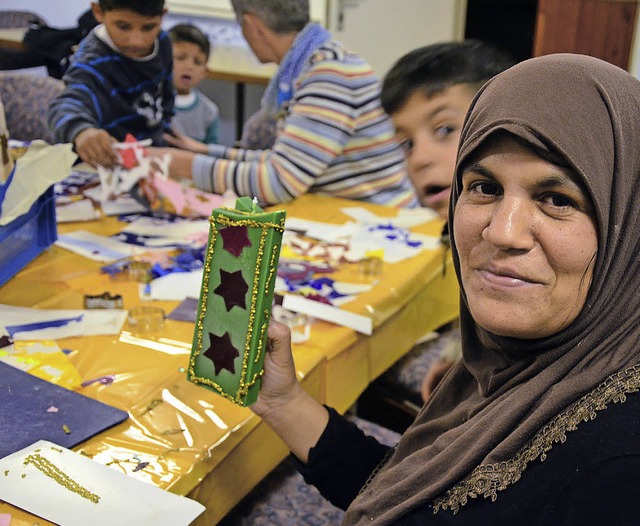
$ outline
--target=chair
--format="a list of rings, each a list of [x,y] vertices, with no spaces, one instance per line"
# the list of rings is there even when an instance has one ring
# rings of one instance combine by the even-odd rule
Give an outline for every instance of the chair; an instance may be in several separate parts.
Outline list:
[[[12,70],[43,66],[45,61],[40,54],[30,49],[10,49],[2,48],[0,51],[0,70]],[[0,10],[0,29],[21,28],[27,28],[30,26],[35,26],[46,25],[46,21],[41,17],[33,12],[20,10]]]
[[[42,139],[50,143],[56,142],[47,124],[47,111],[51,101],[63,91],[65,85],[62,81],[49,77],[41,77],[29,74],[12,73],[0,72],[0,99],[4,104],[8,130],[11,138],[24,141],[30,141],[36,139]]]
[[[322,497],[316,489],[306,483],[290,461],[287,459],[279,465],[220,522],[219,526],[330,526],[341,523],[344,512]],[[367,434],[373,436],[382,443],[395,446],[401,435],[371,422],[352,416],[350,419]]]
[[[30,11],[22,10],[0,10],[0,29],[15,28],[26,28],[34,24],[46,24],[45,20],[37,14]]]

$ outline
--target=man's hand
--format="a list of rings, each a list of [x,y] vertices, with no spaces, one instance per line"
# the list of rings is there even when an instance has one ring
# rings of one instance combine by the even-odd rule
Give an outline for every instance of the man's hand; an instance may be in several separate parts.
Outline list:
[[[99,165],[105,168],[113,168],[119,161],[117,153],[112,146],[117,140],[104,130],[96,128],[87,128],[78,133],[74,139],[74,143],[76,152],[83,161],[95,167]]]

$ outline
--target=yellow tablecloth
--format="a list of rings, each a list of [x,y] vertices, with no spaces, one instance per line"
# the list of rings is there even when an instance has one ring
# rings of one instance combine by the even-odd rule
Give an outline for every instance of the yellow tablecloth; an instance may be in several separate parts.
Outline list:
[[[110,385],[93,384],[80,392],[129,412],[129,419],[74,448],[99,462],[170,491],[195,498],[208,507],[195,524],[214,524],[288,454],[284,444],[248,409],[237,406],[217,395],[187,382],[185,373],[193,332],[193,323],[166,320],[162,336],[144,338],[135,336],[125,329],[119,336],[58,339],[59,347],[71,350],[70,359],[85,380],[115,374],[115,381]],[[458,309],[458,289],[450,260],[444,258],[444,249],[428,251],[394,265],[384,264],[376,286],[342,308],[373,318],[374,334],[368,337],[346,328],[320,321],[313,324],[309,341],[294,347],[296,367],[302,385],[317,399],[344,412],[373,379],[407,351],[418,337],[456,318]],[[140,304],[137,283],[114,279],[100,272],[100,264],[54,246],[47,250],[0,289],[0,303],[41,308],[82,308],[84,294],[122,294],[126,309]],[[350,219],[340,211],[343,207],[362,206],[381,216],[394,216],[394,209],[315,195],[306,195],[280,207],[288,210],[288,216],[339,224]],[[91,223],[58,225],[61,233],[81,228],[109,236],[123,228],[113,217]],[[33,516],[0,502],[0,513],[13,513],[13,525],[33,525]],[[435,220],[411,230],[439,237],[443,222]],[[334,277],[353,276],[356,268],[345,265]],[[178,302],[152,302],[169,313]],[[139,462],[150,462],[142,471],[132,472]]]

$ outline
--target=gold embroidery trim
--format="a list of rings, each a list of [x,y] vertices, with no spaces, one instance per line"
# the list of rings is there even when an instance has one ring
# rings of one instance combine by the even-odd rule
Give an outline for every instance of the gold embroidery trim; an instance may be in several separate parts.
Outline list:
[[[578,424],[595,419],[599,411],[606,409],[609,403],[625,403],[627,394],[640,391],[640,364],[626,369],[609,377],[595,389],[574,403],[555,417],[539,431],[532,438],[513,458],[506,461],[477,466],[469,476],[449,489],[444,495],[434,500],[433,504],[434,514],[441,510],[451,510],[455,514],[467,503],[469,498],[476,498],[480,496],[496,501],[498,491],[504,490],[510,485],[518,481],[529,463],[537,459],[544,461],[554,444],[566,442],[567,433],[577,429]]]

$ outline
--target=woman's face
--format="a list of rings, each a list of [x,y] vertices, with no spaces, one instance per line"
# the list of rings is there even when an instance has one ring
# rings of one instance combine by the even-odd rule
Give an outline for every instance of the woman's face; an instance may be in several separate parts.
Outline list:
[[[471,161],[462,174],[462,190],[455,209],[454,222],[455,241],[459,253],[462,284],[472,316],[481,327],[497,335],[528,339],[542,338],[558,332],[570,324],[582,310],[591,281],[597,246],[597,235],[591,200],[572,170],[550,163],[508,137],[504,137],[491,142]]]

